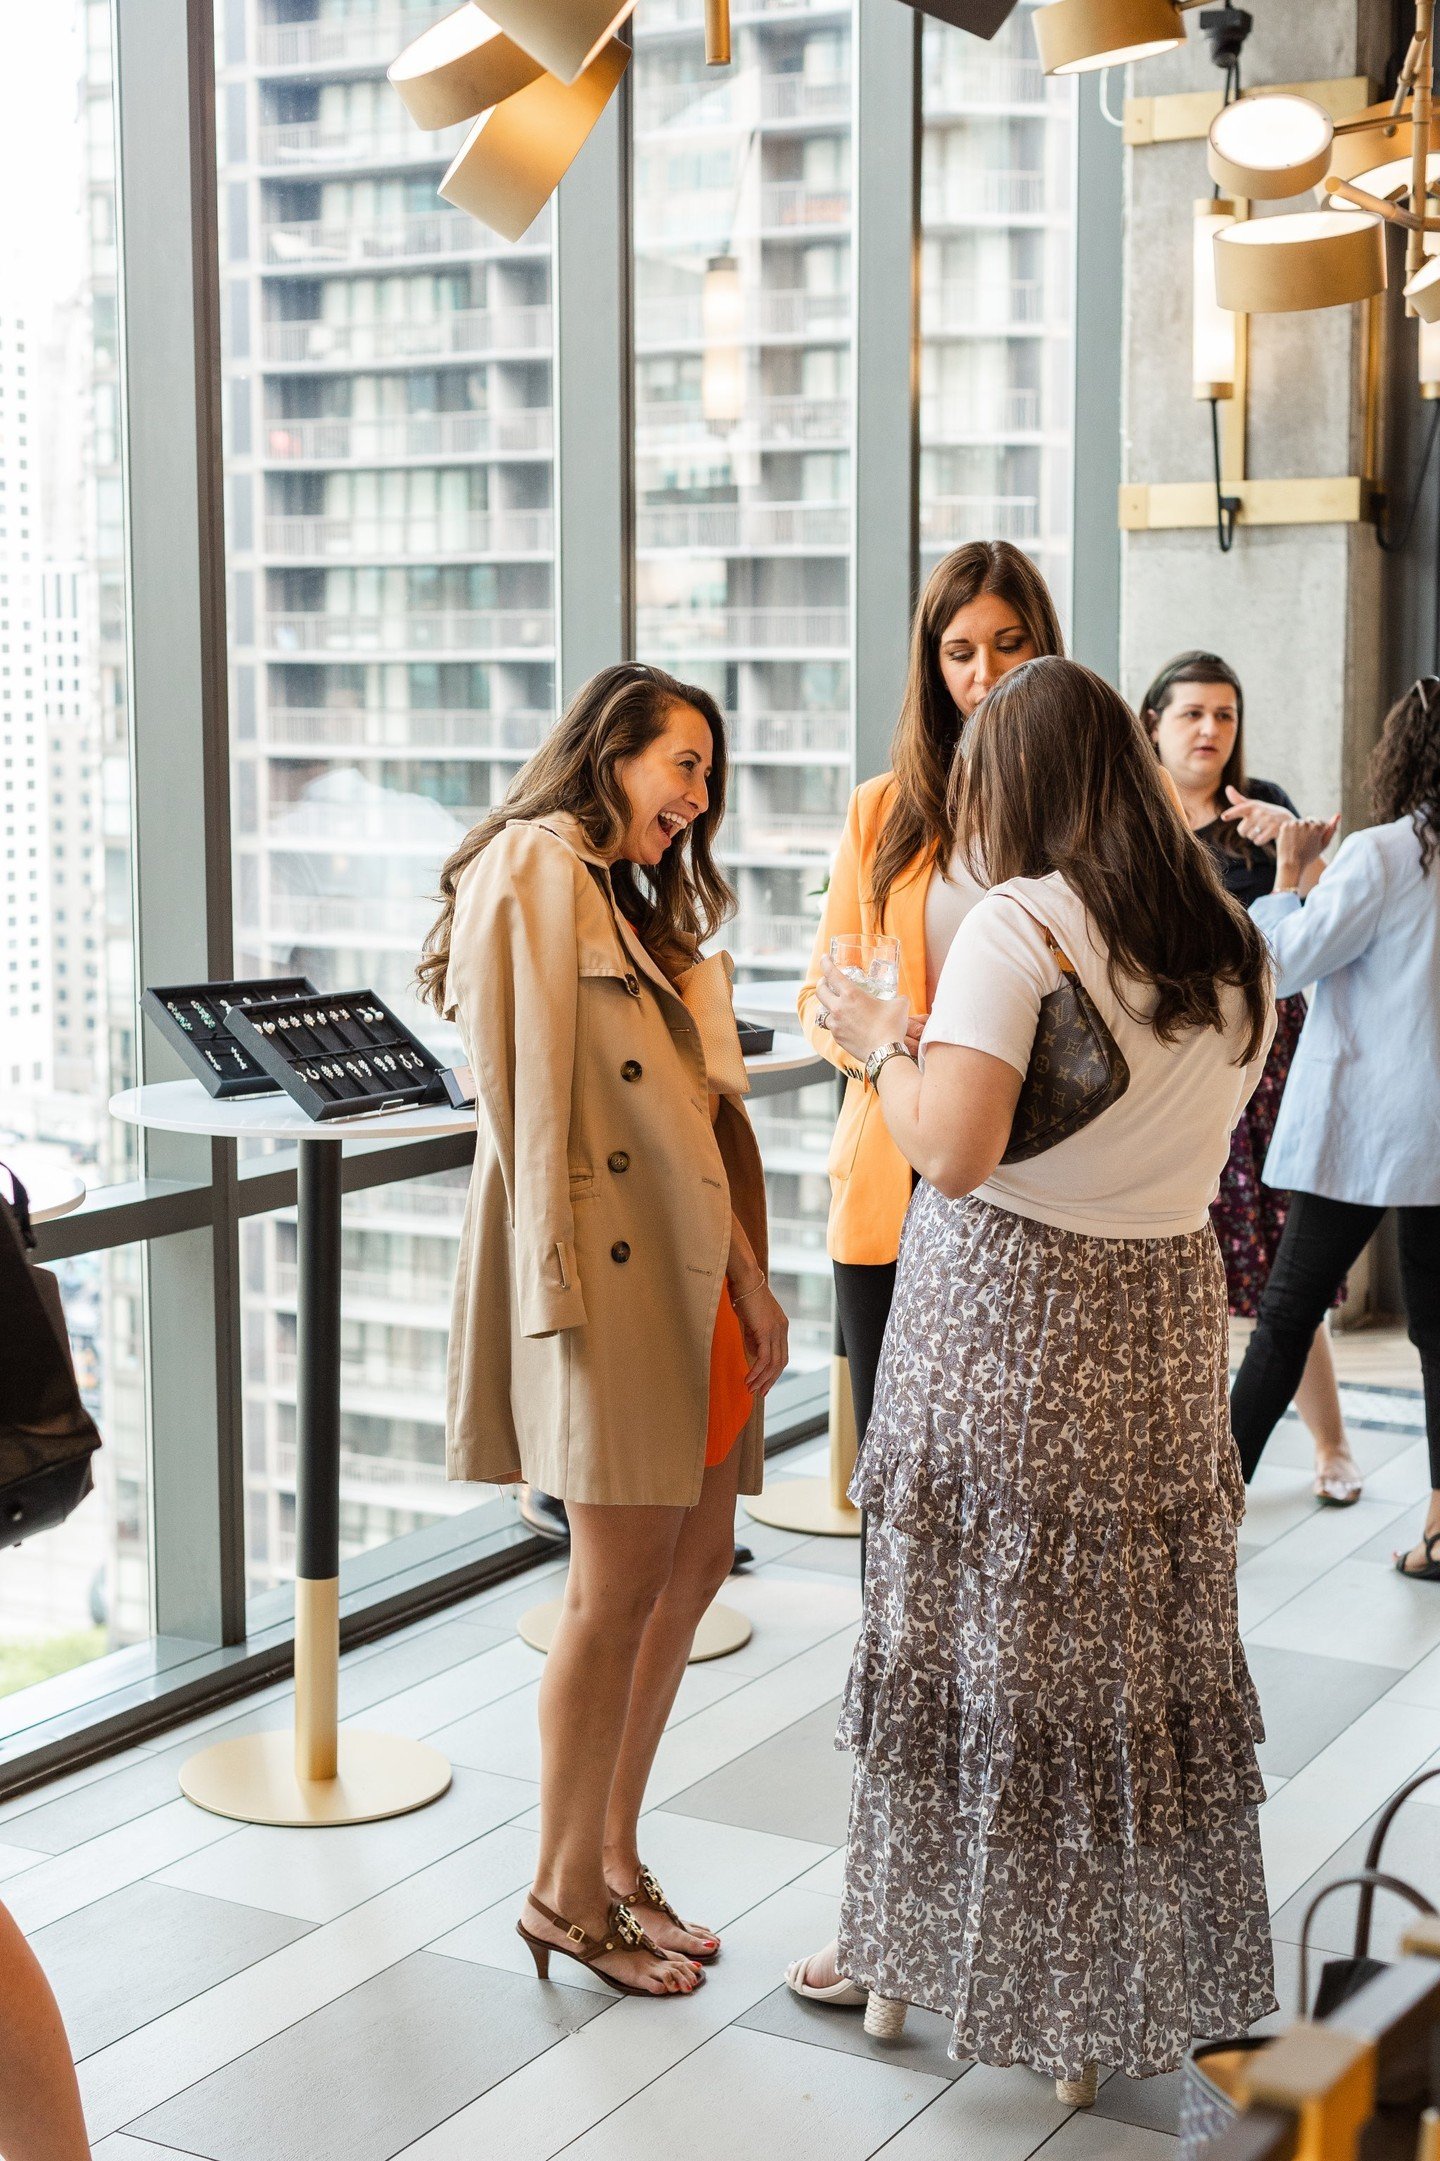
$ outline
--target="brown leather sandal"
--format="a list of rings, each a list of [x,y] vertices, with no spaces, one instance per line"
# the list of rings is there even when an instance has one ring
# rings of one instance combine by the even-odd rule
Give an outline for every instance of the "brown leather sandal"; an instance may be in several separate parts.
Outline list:
[[[669,1902],[653,1872],[641,1862],[634,1889],[618,1897],[627,1910],[634,1901],[641,1899],[687,1933],[698,1935],[713,1935],[712,1931],[697,1928],[684,1920]],[[677,1951],[670,1954],[700,1965],[712,1963],[719,1956],[720,1946],[717,1939],[714,1950],[706,1952]],[[613,1886],[608,1886],[615,1896]]]
[[[674,1957],[652,1941],[623,1902],[616,1900],[608,1910],[605,1938],[597,1939],[550,1908],[530,1892],[528,1902],[552,1924],[566,1932],[567,1944],[554,1944],[527,1931],[522,1919],[516,1921],[516,1930],[531,1952],[539,1979],[548,1980],[551,1952],[571,1958],[591,1970],[616,1992],[633,1996],[687,1995],[703,1983],[703,1976],[695,1974],[692,1989],[653,1990],[625,1981],[598,1967],[595,1962],[601,1956],[623,1950],[644,1951],[661,1958]]]

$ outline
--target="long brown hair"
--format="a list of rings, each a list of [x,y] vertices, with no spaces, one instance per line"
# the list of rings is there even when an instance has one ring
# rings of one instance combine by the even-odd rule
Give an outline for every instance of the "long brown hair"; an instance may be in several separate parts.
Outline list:
[[[1225,685],[1234,692],[1237,720],[1235,743],[1217,782],[1217,801],[1223,810],[1227,788],[1232,787],[1241,795],[1249,791],[1244,749],[1244,693],[1238,674],[1220,655],[1199,648],[1179,654],[1163,668],[1147,690],[1140,709],[1141,719],[1159,758],[1158,724],[1179,684]],[[1222,825],[1214,843],[1228,853],[1251,856],[1260,852],[1242,838],[1235,824]]]
[[[616,769],[664,733],[671,710],[679,704],[695,708],[709,725],[713,745],[707,807],[653,868],[616,858],[609,866],[616,903],[659,964],[672,974],[693,960],[700,944],[734,911],[735,897],[714,860],[713,842],[726,808],[727,752],[724,718],[710,694],[649,665],[623,664],[601,670],[582,687],[537,752],[517,774],[501,803],[474,827],[446,861],[440,879],[441,912],[426,939],[417,972],[421,996],[442,1012],[456,893],[463,872],[508,824],[567,813],[575,817],[594,852],[607,857],[622,837],[631,809]]]
[[[952,837],[946,807],[951,768],[964,721],[946,687],[939,663],[942,635],[960,609],[988,593],[1013,609],[1038,655],[1061,655],[1065,647],[1053,599],[1041,573],[1021,550],[1006,541],[974,541],[952,551],[932,571],[913,619],[905,694],[890,752],[898,790],[884,826],[875,859],[872,896],[878,922],[893,886],[918,856],[927,865],[951,851]]]
[[[1422,874],[1426,874],[1440,850],[1440,727],[1440,679],[1429,677],[1419,679],[1387,714],[1381,739],[1372,755],[1369,776],[1374,818],[1386,824],[1409,815],[1419,838]]]
[[[1121,1005],[1168,1044],[1189,1028],[1226,1028],[1221,986],[1233,986],[1243,993],[1249,1025],[1239,1065],[1255,1057],[1263,1040],[1271,998],[1271,975],[1265,940],[1246,912],[1229,897],[1206,849],[1195,842],[1169,798],[1145,732],[1116,692],[1091,670],[1064,658],[1042,658],[1018,666],[992,689],[973,718],[952,782],[951,806],[959,843],[990,884],[1059,872],[1084,905],[1107,953],[1110,986]],[[1129,980],[1154,985],[1154,1008],[1136,1012]]]

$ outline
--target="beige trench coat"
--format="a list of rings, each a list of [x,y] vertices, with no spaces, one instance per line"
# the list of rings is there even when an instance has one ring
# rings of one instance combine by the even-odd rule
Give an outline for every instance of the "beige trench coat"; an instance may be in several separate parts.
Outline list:
[[[476,1079],[480,1110],[476,1157],[461,1234],[449,1360],[446,1468],[452,1478],[498,1483],[523,1478],[552,1494],[579,1502],[694,1506],[702,1491],[712,1338],[729,1249],[732,1206],[765,1267],[765,1199],[758,1147],[744,1109],[727,1095],[712,1126],[706,1063],[696,1020],[614,904],[608,873],[571,817],[509,825],[461,875],[444,1002],[458,1024]],[[758,1492],[763,1473],[763,1412],[759,1404],[740,1441],[740,1490]]]

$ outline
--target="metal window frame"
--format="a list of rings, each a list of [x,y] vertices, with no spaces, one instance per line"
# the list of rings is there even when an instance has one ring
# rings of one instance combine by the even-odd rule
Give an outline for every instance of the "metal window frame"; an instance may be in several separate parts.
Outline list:
[[[230,793],[220,372],[214,0],[112,0],[121,315],[136,983],[228,973],[232,943]],[[93,1193],[77,1213],[40,1227],[42,1260],[144,1242],[154,1639],[28,1692],[0,1715],[0,1797],[103,1754],[284,1673],[291,1641],[287,1594],[245,1611],[239,1222],[296,1203],[293,1151],[236,1169],[232,1145],[147,1134],[139,1179]],[[883,768],[903,681],[918,574],[922,17],[894,0],[855,0],[855,255],[852,652],[857,778]],[[562,696],[598,667],[634,655],[634,535],[631,88],[628,77],[559,190],[555,246],[558,637]],[[1119,535],[1114,513],[1119,456],[1121,147],[1086,84],[1078,108],[1074,648],[1112,676],[1118,651]],[[342,1640],[350,1647],[519,1569],[549,1548],[520,1529],[450,1522],[359,1561],[347,1575]],[[471,1150],[461,1137],[345,1144],[341,1184],[347,1193],[465,1165]],[[823,1377],[792,1390],[771,1442],[779,1449],[824,1430]],[[137,1027],[143,1078],[176,1077],[175,1054]]]

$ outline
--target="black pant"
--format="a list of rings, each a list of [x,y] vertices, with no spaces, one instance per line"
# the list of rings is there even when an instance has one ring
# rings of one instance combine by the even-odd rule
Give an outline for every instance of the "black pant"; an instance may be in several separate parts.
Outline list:
[[[898,1264],[849,1264],[832,1262],[841,1335],[848,1364],[857,1438],[862,1444],[872,1411],[879,1358],[894,1291]]]
[[[1230,1402],[1231,1422],[1246,1481],[1251,1479],[1267,1441],[1298,1388],[1313,1338],[1345,1277],[1386,1212],[1381,1208],[1347,1203],[1299,1192],[1293,1194],[1273,1269],[1260,1300],[1257,1323],[1233,1386]],[[1398,1208],[1400,1261],[1410,1337],[1420,1352],[1432,1488],[1440,1489],[1440,1206]]]

